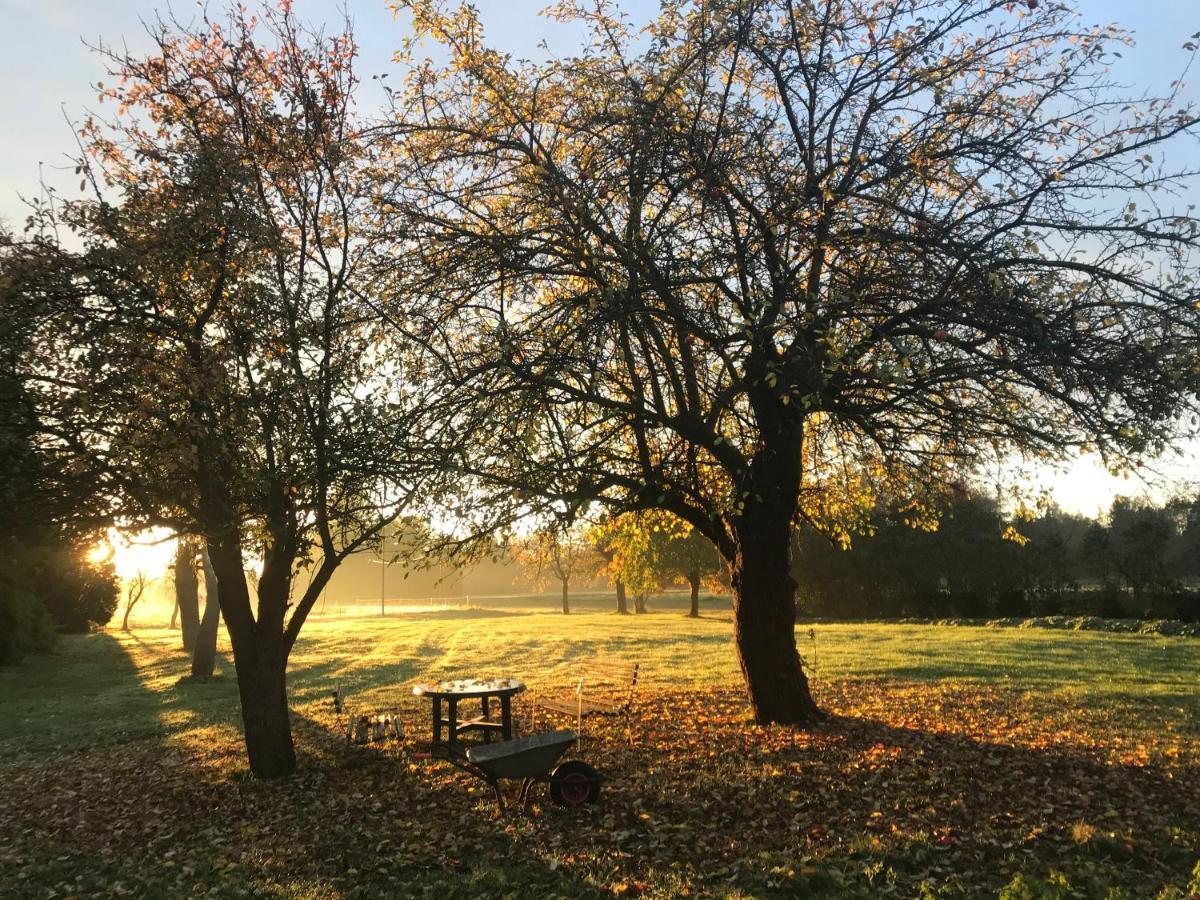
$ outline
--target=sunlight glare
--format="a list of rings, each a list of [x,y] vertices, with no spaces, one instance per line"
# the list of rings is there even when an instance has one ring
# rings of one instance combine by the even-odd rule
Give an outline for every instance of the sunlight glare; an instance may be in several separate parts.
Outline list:
[[[114,548],[112,544],[108,539],[104,539],[92,547],[87,554],[87,561],[94,565],[99,565],[108,561],[114,555]]]
[[[152,579],[165,575],[175,555],[177,542],[169,529],[157,528],[132,534],[127,534],[116,529],[110,529],[106,541],[99,546],[109,546],[118,577],[125,579],[135,578],[139,572]]]

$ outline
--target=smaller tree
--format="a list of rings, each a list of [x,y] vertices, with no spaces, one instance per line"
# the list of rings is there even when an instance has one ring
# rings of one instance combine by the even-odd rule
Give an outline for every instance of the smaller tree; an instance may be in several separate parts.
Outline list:
[[[189,653],[193,652],[199,627],[199,615],[198,580],[195,567],[195,547],[190,538],[182,535],[178,541],[176,554],[173,566],[173,574],[176,604],[179,614],[183,649]]]
[[[664,572],[669,576],[682,579],[688,584],[690,592],[689,617],[699,618],[699,593],[701,585],[707,581],[719,580],[724,570],[720,557],[712,543],[697,530],[681,520],[675,519],[676,531],[670,532],[660,557]]]
[[[683,530],[680,520],[660,509],[636,513],[628,513],[610,518],[594,528],[594,540],[606,548],[606,564],[603,569],[605,575],[633,596],[635,612],[641,614],[647,612],[646,596],[661,587],[664,582],[674,576],[667,561],[667,545]]]
[[[129,621],[132,610],[143,597],[148,585],[148,580],[144,571],[139,569],[134,577],[130,582],[127,589],[126,602],[122,622],[121,631],[130,632]]]
[[[205,589],[205,601],[204,612],[199,624],[192,659],[191,677],[196,680],[205,681],[210,680],[214,675],[217,636],[220,621],[219,590],[218,580],[207,549],[202,552],[201,560]]]
[[[1110,512],[1109,539],[1110,559],[1114,568],[1131,591],[1138,614],[1143,611],[1147,591],[1166,585],[1166,551],[1175,534],[1175,528],[1170,511],[1144,500],[1119,497],[1114,500]]]
[[[90,192],[34,212],[32,233],[8,253],[18,265],[0,281],[0,294],[38,311],[36,343],[51,349],[22,359],[43,442],[60,467],[75,466],[102,486],[114,516],[135,526],[164,526],[200,537],[211,556],[237,676],[248,762],[259,778],[286,777],[297,766],[287,699],[287,657],[331,575],[348,555],[371,546],[413,497],[439,504],[448,490],[445,465],[424,464],[430,439],[410,419],[430,391],[418,346],[377,327],[378,245],[371,228],[378,193],[366,133],[354,110],[356,47],[349,25],[336,35],[301,24],[285,2],[256,10],[233,3],[185,21],[171,16],[148,22],[149,53],[101,47],[113,84],[99,90],[116,114],[89,116],[82,124],[79,169]],[[189,650],[200,625],[193,551],[179,566],[181,611]],[[254,583],[244,568],[249,556],[260,562]],[[295,576],[311,563],[311,577],[302,591]],[[70,249],[57,240],[69,227],[75,234]],[[388,295],[406,303],[410,294],[393,286]]]
[[[591,574],[611,580],[615,591],[616,611],[618,615],[629,615],[626,586],[619,574],[614,574],[613,567],[618,552],[613,540],[613,535],[606,521],[590,527],[587,532],[587,540],[593,553],[594,568]]]
[[[588,566],[591,547],[578,532],[562,527],[549,526],[534,533],[517,545],[514,554],[517,560],[528,573],[535,587],[543,587],[552,579],[560,584],[562,609],[563,614],[570,614],[569,588],[572,578],[585,571]]]

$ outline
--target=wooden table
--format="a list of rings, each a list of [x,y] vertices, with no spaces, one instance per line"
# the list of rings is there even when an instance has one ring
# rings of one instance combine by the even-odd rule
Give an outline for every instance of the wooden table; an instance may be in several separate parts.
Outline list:
[[[482,731],[486,742],[497,731],[502,740],[510,740],[512,736],[511,698],[526,689],[521,681],[512,678],[487,680],[470,679],[449,680],[433,684],[416,685],[413,689],[414,695],[429,697],[432,702],[432,753],[442,752],[454,757],[463,755],[458,743],[458,734],[470,730]],[[480,699],[482,716],[460,721],[458,717],[459,701]],[[500,722],[491,718],[491,698],[498,699],[500,707]],[[446,728],[446,741],[441,737]]]

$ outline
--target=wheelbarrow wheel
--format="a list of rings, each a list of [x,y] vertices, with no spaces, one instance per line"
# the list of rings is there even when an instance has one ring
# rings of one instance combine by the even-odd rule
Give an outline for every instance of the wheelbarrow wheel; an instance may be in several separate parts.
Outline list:
[[[557,766],[551,774],[549,784],[550,797],[557,804],[569,807],[577,807],[596,801],[600,793],[600,775],[591,765],[579,760],[571,760]]]

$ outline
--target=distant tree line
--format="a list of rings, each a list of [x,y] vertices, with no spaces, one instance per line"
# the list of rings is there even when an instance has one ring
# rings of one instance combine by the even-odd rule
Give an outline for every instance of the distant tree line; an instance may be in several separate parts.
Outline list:
[[[792,571],[799,586],[797,602],[801,615],[852,619],[890,617],[1001,617],[1069,614],[1114,617],[1200,620],[1200,495],[1176,499],[1159,506],[1144,499],[1116,498],[1107,514],[1098,520],[1051,507],[1033,517],[1008,515],[992,495],[964,493],[952,500],[934,528],[912,527],[902,506],[878,505],[871,514],[868,532],[843,549],[806,527],[794,533]]]

